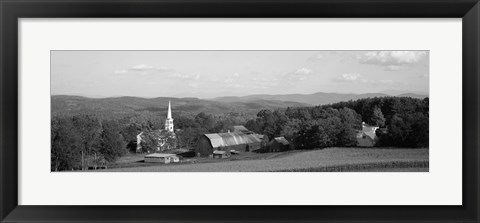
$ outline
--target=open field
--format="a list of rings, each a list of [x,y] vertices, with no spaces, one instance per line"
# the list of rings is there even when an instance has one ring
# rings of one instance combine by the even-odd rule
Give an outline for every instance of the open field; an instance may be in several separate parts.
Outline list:
[[[428,172],[429,162],[429,149],[402,149],[380,148],[327,148],[322,150],[304,151],[299,151],[280,153],[269,153],[256,155],[252,153],[246,153],[239,156],[233,156],[230,160],[199,159],[192,162],[176,164],[158,164],[146,166],[139,166],[123,168],[114,168],[101,171],[138,172],[272,172],[338,172],[345,171],[368,172],[403,172],[407,171],[418,172]]]

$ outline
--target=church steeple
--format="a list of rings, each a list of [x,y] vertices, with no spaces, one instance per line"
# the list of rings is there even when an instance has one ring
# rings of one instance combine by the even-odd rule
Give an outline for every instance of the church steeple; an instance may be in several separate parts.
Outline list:
[[[169,101],[167,117],[165,121],[165,130],[169,132],[174,132],[174,128],[172,115],[171,112],[171,105],[170,101]]]
[[[172,119],[171,110],[171,104],[169,100],[168,110],[167,119]]]

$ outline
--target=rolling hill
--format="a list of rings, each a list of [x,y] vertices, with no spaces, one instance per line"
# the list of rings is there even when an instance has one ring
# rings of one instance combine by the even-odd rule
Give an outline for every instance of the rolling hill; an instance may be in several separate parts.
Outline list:
[[[386,97],[391,95],[380,93],[356,94],[326,93],[319,92],[312,94],[296,94],[274,95],[252,95],[240,97],[220,97],[212,99],[213,101],[230,102],[246,102],[258,100],[265,100],[288,101],[292,101],[312,105],[321,105],[334,103],[344,101],[355,100],[363,98],[382,97]],[[409,93],[403,94],[397,96],[403,97],[424,98],[428,96]]]
[[[311,94],[262,95],[252,95],[240,97],[221,97],[208,100],[190,97],[184,98],[174,98],[164,97],[152,98],[130,97],[91,98],[79,96],[61,95],[55,95],[51,97],[51,104],[52,114],[104,113],[117,114],[147,111],[156,112],[162,112],[166,111],[169,99],[171,100],[173,109],[177,112],[195,113],[204,112],[213,114],[217,114],[233,112],[242,113],[255,114],[262,109],[274,109],[292,107],[300,107],[329,104],[339,102],[371,97],[385,97],[390,95],[380,93],[360,94],[320,93]],[[400,96],[419,98],[423,98],[427,96],[410,93],[399,95]]]
[[[51,97],[51,104],[52,114],[77,113],[87,114],[88,113],[127,113],[143,111],[162,112],[166,111],[168,105],[168,101],[171,100],[173,109],[177,112],[197,113],[202,112],[216,114],[232,112],[240,112],[256,114],[260,109],[271,109],[291,107],[309,106],[308,104],[293,102],[273,100],[253,100],[246,102],[225,102],[208,100],[204,100],[196,98],[169,98],[165,97],[153,98],[127,97],[97,98],[90,98],[78,96],[60,95],[55,95]]]

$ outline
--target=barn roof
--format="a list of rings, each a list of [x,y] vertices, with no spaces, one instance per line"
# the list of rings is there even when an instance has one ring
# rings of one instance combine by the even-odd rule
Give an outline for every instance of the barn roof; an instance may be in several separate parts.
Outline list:
[[[258,135],[254,134],[247,134],[249,135],[239,132],[235,132],[231,133],[223,133],[205,134],[205,136],[209,139],[212,146],[214,148],[230,146],[246,144],[253,143],[258,143],[262,141],[256,136]]]
[[[236,125],[238,126],[233,126],[232,128],[234,133],[235,132],[241,132],[247,134],[249,134],[254,133],[252,131],[248,130],[245,126],[241,125]]]
[[[287,141],[284,137],[275,137],[274,139],[275,141],[284,145],[289,145],[288,139]]]

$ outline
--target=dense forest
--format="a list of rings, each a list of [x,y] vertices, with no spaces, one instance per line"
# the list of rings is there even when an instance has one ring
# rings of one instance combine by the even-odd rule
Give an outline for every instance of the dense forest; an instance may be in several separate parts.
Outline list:
[[[362,121],[372,125],[379,125],[384,131],[376,131],[380,139],[376,146],[401,147],[428,147],[429,137],[429,105],[428,98],[418,99],[407,97],[376,97],[312,107],[291,107],[284,109],[264,109],[255,114],[230,112],[223,114],[213,114],[202,112],[196,114],[186,112],[174,113],[174,120],[178,141],[180,147],[190,149],[194,148],[199,137],[206,133],[226,132],[234,125],[244,125],[252,131],[272,137],[283,136],[291,142],[293,149],[317,149],[335,146],[343,146],[347,147],[356,145],[356,131],[360,130]],[[136,151],[136,135],[142,131],[150,131],[163,129],[166,113],[157,111],[137,111],[126,115],[124,114],[115,118],[94,113],[88,114],[65,113],[52,115],[51,142],[51,171],[81,169],[85,160],[103,163],[113,162],[125,153]]]

